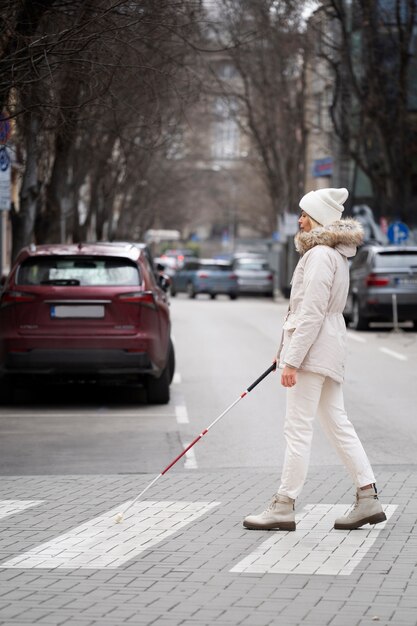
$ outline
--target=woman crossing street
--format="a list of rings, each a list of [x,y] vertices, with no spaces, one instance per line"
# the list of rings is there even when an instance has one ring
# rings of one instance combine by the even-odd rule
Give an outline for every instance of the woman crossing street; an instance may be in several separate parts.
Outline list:
[[[264,530],[296,530],[295,501],[301,492],[307,475],[314,423],[316,416],[351,476],[356,488],[356,502],[349,515],[335,520],[334,528],[349,530],[384,521],[386,517],[378,498],[373,470],[357,434],[345,411],[342,385],[345,371],[346,349],[346,327],[343,314],[349,288],[349,272],[348,259],[356,254],[357,246],[363,242],[362,226],[353,219],[341,219],[348,193],[346,189],[327,188],[307,193],[300,201],[301,215],[299,219],[300,231],[296,236],[295,243],[300,259],[294,272],[288,313],[283,326],[283,335],[277,358],[282,369],[281,384],[287,388],[286,413],[284,430],[286,448],[280,486],[266,510],[259,514],[246,517],[243,523],[246,528]]]

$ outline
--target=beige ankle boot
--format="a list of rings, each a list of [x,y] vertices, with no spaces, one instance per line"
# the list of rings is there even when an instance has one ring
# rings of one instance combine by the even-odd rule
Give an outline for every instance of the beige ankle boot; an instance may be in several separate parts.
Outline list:
[[[366,524],[374,524],[382,522],[386,520],[386,516],[378,499],[377,493],[375,487],[364,489],[358,489],[356,495],[356,502],[353,508],[347,516],[336,519],[334,525],[335,529],[349,530],[356,529]]]
[[[284,495],[276,494],[273,498],[267,509],[259,515],[251,515],[246,517],[243,522],[244,527],[248,529],[259,530],[277,530],[296,531],[294,507],[294,500]]]

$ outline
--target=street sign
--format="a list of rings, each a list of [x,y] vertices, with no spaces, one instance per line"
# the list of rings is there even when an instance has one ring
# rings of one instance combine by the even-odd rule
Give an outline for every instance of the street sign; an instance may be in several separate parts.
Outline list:
[[[330,157],[323,158],[314,160],[312,170],[312,174],[315,178],[332,176],[333,172],[333,159],[334,158]]]
[[[387,235],[388,239],[391,244],[400,244],[404,243],[408,240],[409,236],[409,229],[407,225],[400,221],[395,221],[397,222],[392,222],[389,226],[387,231]]]
[[[2,146],[4,147],[0,147],[0,210],[9,210],[11,203],[11,164],[9,155],[6,147]]]

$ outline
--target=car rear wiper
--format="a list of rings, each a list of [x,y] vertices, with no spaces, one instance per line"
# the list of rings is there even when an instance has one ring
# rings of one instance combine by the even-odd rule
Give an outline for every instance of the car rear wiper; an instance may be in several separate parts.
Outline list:
[[[79,279],[51,279],[49,280],[45,280],[41,281],[40,285],[46,285],[65,286],[78,286],[81,284]]]

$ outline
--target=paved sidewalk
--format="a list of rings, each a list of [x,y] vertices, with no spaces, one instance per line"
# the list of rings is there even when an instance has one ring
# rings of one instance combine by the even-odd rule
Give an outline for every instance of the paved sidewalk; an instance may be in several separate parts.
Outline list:
[[[30,624],[87,626],[91,625],[226,626],[294,626],[417,625],[417,466],[376,467],[381,498],[389,519],[385,524],[349,532],[332,530],[332,520],[353,502],[353,490],[341,467],[312,468],[297,509],[298,527],[295,533],[246,531],[241,524],[244,515],[262,510],[277,486],[277,478],[262,470],[176,471],[160,479],[121,525],[114,524],[114,514],[152,480],[152,475],[2,477],[0,489],[0,624],[17,626]]]

